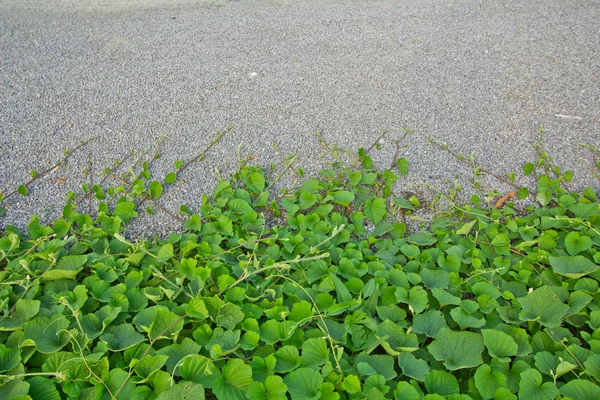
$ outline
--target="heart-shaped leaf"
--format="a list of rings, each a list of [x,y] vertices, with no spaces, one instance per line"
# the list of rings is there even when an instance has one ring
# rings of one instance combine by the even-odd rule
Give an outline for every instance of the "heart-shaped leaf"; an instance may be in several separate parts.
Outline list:
[[[542,376],[536,369],[529,369],[521,373],[520,377],[521,379],[518,395],[520,399],[543,400],[552,400],[560,393],[555,384],[551,382],[542,383]]]
[[[484,348],[483,336],[473,332],[456,332],[444,327],[438,333],[438,337],[427,348],[437,361],[444,361],[444,365],[450,370],[454,370],[478,366],[483,362],[482,355]]]

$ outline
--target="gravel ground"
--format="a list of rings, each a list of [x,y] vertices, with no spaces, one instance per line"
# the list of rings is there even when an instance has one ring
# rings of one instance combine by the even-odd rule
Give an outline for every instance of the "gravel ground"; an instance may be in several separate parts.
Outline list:
[[[140,1],[1,0],[0,5],[0,188],[9,192],[28,179],[29,169],[42,170],[62,159],[64,151],[89,137],[95,139],[72,155],[68,162],[32,186],[28,197],[14,196],[8,199],[9,210],[0,223],[23,227],[33,212],[47,222],[59,215],[67,193],[90,181],[82,172],[91,164],[94,184],[100,180],[99,173],[132,150],[154,149],[157,141],[161,141],[162,157],[151,165],[155,176],[164,176],[176,159],[188,159],[209,145],[217,131],[233,123],[236,127],[208,152],[205,161],[184,172],[185,181],[169,189],[161,203],[173,211],[183,202],[196,210],[202,197],[216,182],[216,167],[223,175],[237,167],[238,155],[252,154],[255,162],[266,166],[295,151],[299,155],[296,164],[312,176],[329,162],[315,132],[319,129],[327,142],[352,150],[372,145],[383,129],[390,131],[381,151],[373,153],[379,165],[387,167],[396,152],[392,142],[407,128],[413,131],[399,153],[410,161],[410,177],[399,184],[399,191],[414,187],[413,181],[443,187],[457,179],[466,188],[471,170],[428,142],[430,137],[459,153],[474,153],[479,164],[500,175],[515,171],[536,155],[531,146],[537,139],[540,124],[545,128],[544,146],[557,163],[575,171],[574,189],[596,183],[587,164],[593,158],[580,144],[600,144],[600,2],[579,0],[478,1],[473,0],[345,1],[336,0]],[[135,232],[161,235],[177,227],[172,219],[160,215],[139,219],[134,226]],[[484,185],[504,191],[509,189],[486,177]]]

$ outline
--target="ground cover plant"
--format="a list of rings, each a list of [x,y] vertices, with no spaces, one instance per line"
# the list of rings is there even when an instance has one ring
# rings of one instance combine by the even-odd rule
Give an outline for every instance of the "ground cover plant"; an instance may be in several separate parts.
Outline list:
[[[280,177],[244,162],[231,178],[220,180],[211,196],[204,196],[200,210],[180,209],[184,232],[164,238],[130,239],[125,226],[141,212],[167,211],[159,203],[161,196],[189,164],[181,162],[161,181],[151,179],[148,163],[142,163],[138,172],[121,175],[118,186],[85,185],[82,203],[72,193],[60,219],[46,227],[33,215],[25,233],[9,225],[0,238],[0,398],[5,399],[309,399],[590,399],[600,399],[600,206],[594,189],[574,193],[564,188],[571,175],[553,167],[545,154],[523,168],[525,174],[537,173],[537,187],[514,192],[514,197],[535,199],[539,207],[520,208],[510,196],[489,205],[476,195],[467,206],[452,205],[453,213],[438,216],[421,232],[407,232],[406,218],[420,203],[416,197],[394,195],[393,184],[409,171],[406,159],[396,159],[393,168],[376,170],[368,152],[361,149],[352,169],[338,163],[278,198],[268,189]],[[79,212],[90,197],[99,201],[97,214]],[[116,176],[114,169],[106,169],[107,176]]]

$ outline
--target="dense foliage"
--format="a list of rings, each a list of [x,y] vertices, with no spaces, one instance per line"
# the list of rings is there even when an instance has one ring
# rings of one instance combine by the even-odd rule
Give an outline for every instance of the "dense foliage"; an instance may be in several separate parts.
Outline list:
[[[320,179],[307,179],[299,189],[274,202],[261,168],[245,166],[230,180],[221,181],[199,210],[187,218],[183,234],[171,234],[167,240],[130,240],[121,235],[126,223],[137,216],[139,205],[134,197],[146,193],[149,199],[160,199],[162,184],[143,176],[124,191],[111,191],[119,200],[113,205],[101,203],[97,217],[78,213],[73,203],[65,207],[62,218],[47,227],[32,217],[26,234],[9,225],[0,239],[0,398],[7,399],[224,399],[503,399],[551,400],[555,398],[600,399],[600,357],[600,205],[593,189],[571,194],[562,187],[563,178],[540,174],[535,198],[546,207],[518,210],[509,200],[499,208],[476,206],[457,207],[453,218],[438,218],[423,232],[408,234],[402,218],[419,200],[394,197],[391,187],[398,178],[391,170],[376,172],[363,151],[359,170],[323,170]],[[98,199],[106,198],[102,188],[93,188]],[[397,165],[403,175],[408,165],[401,159]]]

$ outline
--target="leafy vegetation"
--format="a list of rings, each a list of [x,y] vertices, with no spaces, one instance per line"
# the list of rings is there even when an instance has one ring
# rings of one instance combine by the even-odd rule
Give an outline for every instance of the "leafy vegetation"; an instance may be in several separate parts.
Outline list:
[[[32,216],[26,233],[10,225],[0,237],[0,398],[7,399],[268,399],[535,399],[600,399],[600,207],[595,191],[569,192],[563,185],[571,176],[551,166],[545,153],[523,172],[540,174],[531,195],[543,208],[523,208],[509,198],[492,208],[475,196],[471,205],[453,206],[453,215],[437,217],[424,231],[408,232],[405,219],[420,203],[415,196],[404,198],[393,194],[394,183],[409,172],[406,159],[396,160],[394,168],[376,171],[367,151],[360,149],[356,169],[338,164],[277,199],[268,189],[279,178],[244,162],[232,178],[221,180],[195,213],[184,205],[176,216],[163,208],[157,200],[189,164],[181,162],[161,181],[151,179],[148,163],[143,163],[139,172],[122,174],[119,186],[85,185],[83,199],[98,199],[98,213],[79,213],[73,193],[60,218],[48,227]],[[144,210],[151,213],[159,209],[182,221],[184,231],[163,239],[128,239],[125,225]],[[518,198],[528,198],[530,190],[519,190]],[[107,176],[115,176],[114,168],[105,170]]]

